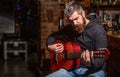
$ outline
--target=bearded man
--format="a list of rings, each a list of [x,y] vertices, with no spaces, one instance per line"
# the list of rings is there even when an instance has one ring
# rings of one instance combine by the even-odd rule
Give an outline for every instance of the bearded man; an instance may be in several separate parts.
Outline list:
[[[64,68],[62,68],[46,76],[47,77],[105,77],[105,66],[106,62],[104,58],[99,58],[91,59],[91,55],[90,52],[96,50],[103,49],[107,49],[107,38],[106,33],[104,29],[100,24],[100,20],[98,15],[94,13],[90,13],[89,15],[86,15],[85,11],[81,5],[75,1],[69,1],[69,2],[65,4],[65,6],[64,13],[68,20],[71,25],[65,27],[59,31],[52,34],[48,37],[46,44],[47,47],[50,52],[53,52],[57,54],[64,52],[64,47],[63,43],[55,43],[55,40],[58,39],[59,39],[65,42],[66,41],[71,40],[76,42],[79,43],[81,48],[82,52],[80,56],[80,63],[81,63],[79,67],[68,70],[67,70]]]

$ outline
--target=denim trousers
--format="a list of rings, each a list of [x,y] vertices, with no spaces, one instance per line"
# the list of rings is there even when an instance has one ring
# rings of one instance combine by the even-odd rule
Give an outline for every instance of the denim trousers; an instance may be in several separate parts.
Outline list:
[[[96,72],[90,74],[86,76],[84,76],[84,75],[88,69],[86,68],[79,68],[77,69],[72,71],[68,71],[64,69],[60,69],[57,71],[50,74],[44,77],[105,77],[105,72],[102,70],[100,70]]]

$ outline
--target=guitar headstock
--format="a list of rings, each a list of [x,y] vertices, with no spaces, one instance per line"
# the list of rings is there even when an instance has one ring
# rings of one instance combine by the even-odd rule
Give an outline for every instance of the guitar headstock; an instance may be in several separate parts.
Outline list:
[[[109,49],[101,49],[97,51],[93,51],[93,57],[96,58],[103,58],[108,59],[110,55],[110,53]]]

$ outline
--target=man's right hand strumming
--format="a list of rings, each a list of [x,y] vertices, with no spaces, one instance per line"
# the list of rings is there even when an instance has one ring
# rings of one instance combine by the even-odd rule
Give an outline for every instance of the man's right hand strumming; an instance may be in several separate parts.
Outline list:
[[[56,43],[58,44],[48,45],[48,50],[55,53],[62,53],[64,51],[64,47],[62,43]]]

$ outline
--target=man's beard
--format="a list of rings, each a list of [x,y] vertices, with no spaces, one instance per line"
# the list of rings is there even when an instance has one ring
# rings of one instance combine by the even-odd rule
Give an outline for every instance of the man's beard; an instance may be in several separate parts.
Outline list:
[[[73,27],[75,31],[75,32],[80,33],[82,33],[84,31],[85,27],[85,23],[86,23],[84,18],[82,16],[83,22],[81,25],[80,23],[78,24],[73,26]]]
[[[80,33],[82,33],[84,30],[84,26],[81,24],[77,25],[74,27],[75,32]]]

